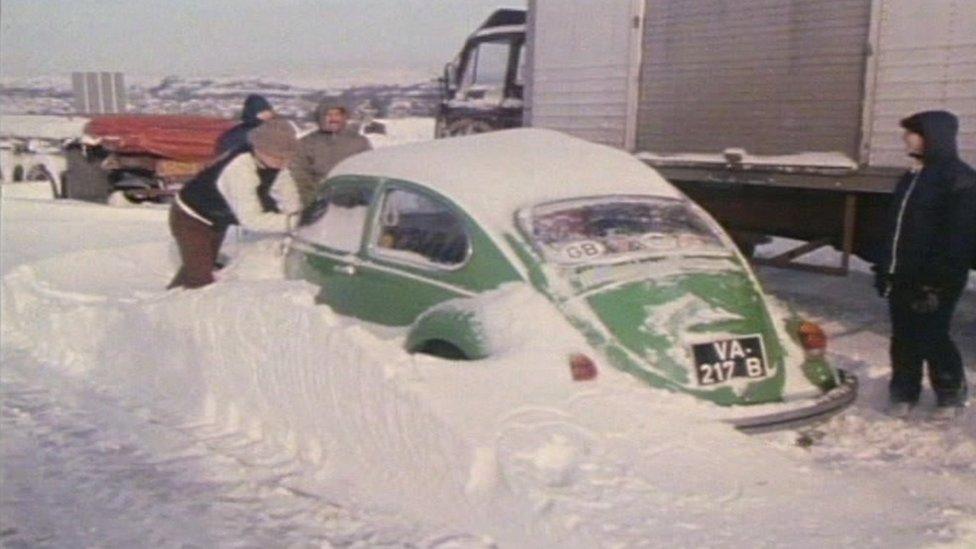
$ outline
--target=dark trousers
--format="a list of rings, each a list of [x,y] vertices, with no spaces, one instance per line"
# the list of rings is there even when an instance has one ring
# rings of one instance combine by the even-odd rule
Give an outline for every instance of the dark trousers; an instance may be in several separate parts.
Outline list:
[[[889,388],[891,401],[914,403],[919,399],[923,372],[923,363],[927,363],[929,380],[936,395],[939,406],[952,406],[964,404],[967,397],[967,386],[960,353],[949,334],[952,315],[963,290],[963,285],[954,285],[953,289],[942,294],[937,309],[930,313],[915,312],[911,304],[919,299],[919,291],[913,287],[900,287],[896,284],[889,296],[889,309],[892,327],[890,352],[893,371]]]
[[[189,215],[174,203],[169,212],[169,226],[178,246],[182,265],[166,289],[178,287],[196,288],[208,285],[214,281],[213,273],[226,229],[216,229]]]

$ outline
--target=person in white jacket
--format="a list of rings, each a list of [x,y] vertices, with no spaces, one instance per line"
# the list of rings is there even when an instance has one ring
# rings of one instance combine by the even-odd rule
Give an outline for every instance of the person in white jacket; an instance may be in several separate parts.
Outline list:
[[[249,230],[268,233],[285,233],[288,227],[288,216],[300,210],[300,199],[293,180],[285,169],[295,155],[297,143],[293,124],[281,119],[274,119],[248,132],[248,147],[227,152],[187,183],[178,194],[170,211],[169,224],[179,249],[182,265],[167,288],[197,288],[213,283],[217,256],[227,228],[232,225],[239,225]]]

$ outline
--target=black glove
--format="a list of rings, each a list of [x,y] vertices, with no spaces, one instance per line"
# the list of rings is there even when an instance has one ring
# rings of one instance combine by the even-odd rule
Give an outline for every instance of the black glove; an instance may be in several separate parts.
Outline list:
[[[935,312],[938,308],[940,304],[940,293],[937,288],[930,286],[921,286],[917,291],[910,303],[910,308],[915,312],[921,314],[930,314]]]

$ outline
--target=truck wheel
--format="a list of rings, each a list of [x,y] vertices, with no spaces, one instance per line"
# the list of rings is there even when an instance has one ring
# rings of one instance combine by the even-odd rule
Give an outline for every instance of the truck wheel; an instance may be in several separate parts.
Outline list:
[[[107,204],[111,206],[122,207],[128,207],[142,203],[143,201],[133,197],[123,190],[115,190],[110,193],[107,199]]]
[[[140,204],[145,202],[152,201],[151,195],[151,191],[162,187],[159,181],[148,177],[132,174],[124,174],[113,186],[113,191],[109,196],[109,203],[115,205],[125,205],[120,200],[124,200],[131,204]],[[115,196],[115,202],[111,201],[113,196]]]
[[[459,136],[471,135],[493,131],[495,128],[488,123],[482,120],[466,119],[462,119],[454,122],[447,126],[444,132],[446,136],[454,137]]]

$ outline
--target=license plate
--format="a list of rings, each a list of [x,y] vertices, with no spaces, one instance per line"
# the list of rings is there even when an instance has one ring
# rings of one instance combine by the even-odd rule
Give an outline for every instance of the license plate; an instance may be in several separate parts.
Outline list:
[[[736,378],[746,378],[753,379],[764,378],[768,376],[768,372],[762,338],[758,336],[747,336],[692,345],[693,354],[697,378],[699,386],[707,386],[723,383]]]

